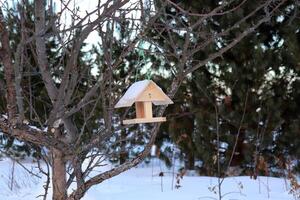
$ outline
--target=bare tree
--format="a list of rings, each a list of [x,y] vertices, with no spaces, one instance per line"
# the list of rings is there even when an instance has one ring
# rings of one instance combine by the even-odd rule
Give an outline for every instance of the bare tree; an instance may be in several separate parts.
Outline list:
[[[217,31],[208,30],[207,24],[215,18],[224,16],[239,9],[248,0],[238,1],[225,1],[214,9],[203,13],[196,13],[171,0],[162,1],[116,0],[99,1],[94,9],[82,15],[71,1],[60,1],[61,7],[59,11],[53,9],[51,0],[46,5],[44,0],[35,0],[34,5],[34,26],[25,26],[31,20],[25,15],[28,1],[24,0],[19,4],[17,24],[21,31],[21,38],[16,51],[11,48],[7,22],[5,16],[10,11],[3,6],[0,10],[0,25],[1,47],[0,56],[4,69],[6,96],[6,112],[0,116],[0,129],[5,134],[50,150],[42,158],[49,161],[52,174],[53,200],[80,200],[90,188],[135,166],[143,161],[150,151],[160,127],[160,123],[152,124],[149,133],[150,137],[143,149],[136,157],[129,159],[122,164],[102,173],[92,171],[103,165],[104,161],[110,158],[111,154],[107,149],[107,144],[118,132],[126,127],[116,123],[120,118],[113,108],[116,101],[127,86],[128,80],[133,73],[135,67],[129,67],[127,76],[121,78],[118,74],[125,57],[135,50],[141,48],[137,43],[144,41],[152,45],[148,48],[143,48],[142,51],[156,55],[172,65],[171,74],[172,81],[168,90],[168,95],[173,98],[181,84],[189,74],[217,58],[234,46],[263,23],[268,22],[273,14],[284,4],[286,0],[264,0],[258,7],[239,19],[237,22]],[[23,97],[21,80],[25,78],[25,67],[34,68],[24,55],[27,51],[31,52],[33,58],[36,63],[42,82],[48,97],[51,110],[42,111],[32,103],[32,87],[29,100]],[[101,50],[103,57],[98,75],[91,75],[92,65],[80,64],[82,48],[87,37],[96,30],[99,34],[98,48]],[[132,33],[122,44],[122,51],[116,56],[113,51],[115,36],[117,25],[125,19],[129,22],[129,26]],[[61,59],[57,61],[50,58],[51,51],[46,44],[53,39],[58,43],[57,50]],[[195,60],[194,55],[204,50],[211,45],[215,47],[204,60]],[[231,31],[236,29],[241,30],[235,37],[226,42],[219,42]],[[153,37],[148,36],[153,32],[156,36],[164,39],[164,44],[171,48],[166,48]],[[241,29],[241,24],[255,16],[254,23]],[[164,115],[165,106],[156,111],[158,116]],[[166,12],[166,8],[172,8],[177,11],[175,15]],[[66,192],[73,182],[77,183],[71,193]],[[88,127],[90,123],[95,124],[98,118],[96,131]],[[78,89],[81,84],[85,85],[90,82],[83,92]],[[36,117],[25,120],[27,111]],[[75,116],[81,116],[80,126],[74,120]],[[37,121],[40,125],[36,128],[32,128],[33,121]],[[183,36],[183,43],[177,41],[178,34]],[[104,116],[95,116],[99,108]],[[28,110],[24,108],[25,104],[30,106]],[[99,119],[103,119],[100,124]]]

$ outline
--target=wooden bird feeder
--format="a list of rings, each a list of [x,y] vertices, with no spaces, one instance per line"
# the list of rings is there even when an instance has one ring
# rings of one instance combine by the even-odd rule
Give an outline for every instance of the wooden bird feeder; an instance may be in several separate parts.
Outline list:
[[[173,101],[164,93],[160,87],[150,80],[142,80],[144,81],[139,81],[130,86],[126,92],[118,102],[115,106],[115,108],[126,107],[131,107],[135,102],[136,114],[136,118],[134,119],[123,120],[123,124],[149,123],[158,122],[162,122],[166,121],[166,117],[153,117],[152,107],[152,103],[155,105],[162,105],[173,104]]]

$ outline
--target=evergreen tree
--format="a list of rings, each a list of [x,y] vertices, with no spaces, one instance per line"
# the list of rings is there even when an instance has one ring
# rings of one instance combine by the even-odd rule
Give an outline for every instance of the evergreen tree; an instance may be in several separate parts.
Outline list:
[[[298,150],[294,149],[299,143],[295,133],[298,127],[299,117],[298,113],[291,110],[299,110],[299,105],[295,99],[299,92],[297,87],[299,74],[298,64],[299,28],[299,22],[295,20],[297,5],[292,1],[287,1],[284,6],[282,13],[278,12],[269,23],[261,25],[256,33],[248,37],[234,48],[228,51],[220,58],[193,73],[192,77],[185,82],[178,92],[177,108],[170,106],[169,112],[178,114],[183,127],[178,129],[169,129],[170,133],[177,131],[179,135],[185,135],[180,130],[188,129],[194,143],[193,148],[189,150],[194,156],[202,162],[201,171],[211,175],[216,173],[216,156],[218,151],[220,155],[220,161],[223,167],[222,171],[225,172],[229,166],[239,166],[247,173],[256,173],[258,160],[261,156],[271,169],[278,157],[282,157],[281,153],[285,152],[283,157],[291,157],[298,160]],[[242,16],[246,16],[251,10],[259,7],[261,2],[247,2],[232,13],[213,17],[207,21],[203,34],[210,34],[217,31],[224,30]],[[227,45],[240,31],[240,28],[230,31],[225,35],[216,38],[216,43],[207,47],[204,51],[200,51],[193,55],[192,60],[202,60],[212,52]],[[215,7],[220,2],[216,1],[196,1],[187,3],[182,0],[178,5],[192,13],[202,13]],[[243,28],[251,24],[263,14],[259,11],[255,16],[242,22],[239,26]],[[178,13],[178,8],[170,6],[168,12],[169,16],[163,20],[171,19]],[[184,23],[191,25],[194,17],[185,18],[184,22],[178,21],[175,26],[184,27]],[[175,40],[184,40],[184,34],[173,32]],[[194,120],[194,130],[189,129],[190,123],[183,123],[188,119]],[[205,40],[191,38],[192,42],[205,44]],[[166,49],[174,49],[174,47],[162,41],[161,42]],[[168,58],[169,61],[179,65],[181,60]],[[220,135],[220,147],[216,145],[217,137],[216,130]],[[186,111],[190,113],[189,117],[180,114]],[[175,144],[179,137],[172,137]],[[190,139],[182,141],[187,143],[181,146],[189,144]],[[216,126],[216,117],[219,124]],[[291,149],[288,145],[287,140],[291,145]],[[193,66],[193,61],[189,62]]]

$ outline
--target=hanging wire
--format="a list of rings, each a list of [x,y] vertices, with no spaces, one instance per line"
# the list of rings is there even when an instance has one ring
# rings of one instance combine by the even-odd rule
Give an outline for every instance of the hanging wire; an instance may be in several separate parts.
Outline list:
[[[143,41],[141,41],[140,43],[139,41],[138,48],[138,63],[136,69],[135,78],[135,82],[137,82],[138,75],[138,71],[145,62],[144,59],[145,61],[145,57],[143,49],[142,51]]]
[[[139,70],[141,63],[140,65],[141,60],[140,55],[138,52],[139,57],[138,55],[138,63],[136,68],[135,77],[135,82],[137,82],[138,74],[138,68]]]
[[[141,41],[138,46],[138,63],[136,69],[135,78],[135,82],[137,82],[138,76],[138,70],[140,70],[142,66],[146,64],[146,58],[143,48],[143,43],[145,42]],[[146,79],[149,80],[151,79],[151,71],[149,68],[146,73]]]
[[[147,71],[146,76],[147,80],[150,80],[151,78],[151,74],[152,76],[151,72],[150,67]]]

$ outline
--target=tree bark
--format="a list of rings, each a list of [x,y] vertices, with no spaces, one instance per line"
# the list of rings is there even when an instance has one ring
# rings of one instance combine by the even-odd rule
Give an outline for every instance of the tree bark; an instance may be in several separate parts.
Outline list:
[[[17,114],[16,97],[16,93],[14,81],[14,71],[11,54],[11,50],[9,44],[9,34],[6,28],[6,24],[3,15],[1,8],[0,11],[0,40],[2,48],[0,50],[0,57],[3,63],[4,67],[4,75],[6,83],[7,88],[6,91],[7,109],[8,115],[8,119],[11,120],[15,118]]]
[[[126,150],[126,140],[127,134],[125,129],[124,129],[122,130],[121,131],[121,136],[120,138],[122,142],[121,142],[120,146],[121,150],[119,158],[119,163],[122,164],[126,162],[127,159],[128,161],[128,152]]]
[[[65,200],[67,197],[67,192],[66,173],[66,168],[64,156],[63,152],[54,148],[52,150],[53,161],[52,172],[52,181],[53,191],[53,195],[52,199],[55,200]]]

